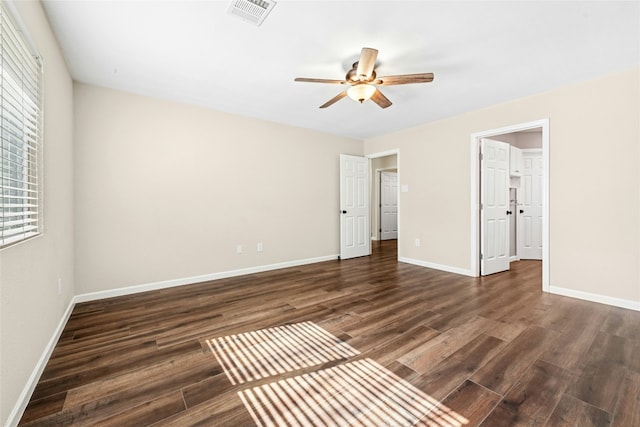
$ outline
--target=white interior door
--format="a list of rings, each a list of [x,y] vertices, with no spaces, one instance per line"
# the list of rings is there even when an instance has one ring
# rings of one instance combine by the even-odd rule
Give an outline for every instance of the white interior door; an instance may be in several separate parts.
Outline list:
[[[380,181],[380,206],[381,240],[397,239],[398,232],[397,228],[398,200],[398,180],[396,172],[381,172]]]
[[[369,159],[362,157],[347,155],[340,155],[340,258],[345,259],[369,255],[371,251],[370,237],[369,168]]]
[[[508,219],[509,203],[509,158],[510,144],[484,138],[481,141],[481,267],[481,274],[486,275],[509,270],[509,223]]]
[[[521,179],[521,184],[518,190],[517,225],[518,229],[517,240],[517,254],[520,259],[529,259],[542,260],[542,254],[543,199],[543,182],[544,166],[542,153],[538,152],[529,152],[525,151],[523,154],[523,173]]]

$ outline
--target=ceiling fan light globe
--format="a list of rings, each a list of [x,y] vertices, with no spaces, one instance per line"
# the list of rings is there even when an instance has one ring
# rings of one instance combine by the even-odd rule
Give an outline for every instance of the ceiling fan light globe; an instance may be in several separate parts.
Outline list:
[[[347,90],[347,95],[352,99],[361,103],[371,98],[377,89],[374,85],[366,84],[356,84]]]

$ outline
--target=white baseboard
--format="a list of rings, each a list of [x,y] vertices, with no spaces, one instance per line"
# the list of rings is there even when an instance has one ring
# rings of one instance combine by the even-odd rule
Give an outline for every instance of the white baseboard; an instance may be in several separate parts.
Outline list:
[[[570,289],[554,286],[550,286],[549,293],[570,297],[584,300],[618,307],[638,311],[640,311],[640,301],[627,300],[613,297]]]
[[[429,268],[448,272],[473,277],[473,275],[470,269],[465,269],[444,265],[403,257],[399,257],[398,261],[420,266]]]
[[[45,368],[71,314],[75,305],[75,298],[72,298],[69,303],[59,322],[36,365],[32,372],[13,409],[9,415],[6,426],[11,427],[17,426],[25,410],[34,391],[39,379]]]
[[[246,268],[215,273],[151,283],[119,288],[110,290],[81,294],[77,295],[75,298],[76,303],[92,301],[107,298],[127,295],[154,290],[162,289],[191,284],[251,274],[321,262],[339,259],[337,254],[327,256],[298,260],[274,264]]]

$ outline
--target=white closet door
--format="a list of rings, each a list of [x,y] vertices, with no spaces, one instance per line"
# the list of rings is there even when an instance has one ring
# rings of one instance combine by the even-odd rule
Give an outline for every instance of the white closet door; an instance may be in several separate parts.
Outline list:
[[[535,152],[533,153],[524,151],[523,156],[523,172],[521,180],[521,185],[518,191],[518,199],[517,220],[518,232],[517,241],[518,247],[517,252],[519,259],[527,259],[542,260],[542,236],[543,214],[543,186],[544,166],[542,154]]]

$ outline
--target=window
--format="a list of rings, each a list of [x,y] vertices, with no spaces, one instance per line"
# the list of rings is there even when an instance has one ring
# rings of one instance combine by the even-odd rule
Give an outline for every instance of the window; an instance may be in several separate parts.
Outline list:
[[[0,247],[4,247],[37,235],[41,232],[41,200],[38,165],[40,154],[40,86],[41,66],[39,60],[33,53],[11,19],[4,3],[0,3],[0,46],[1,50],[0,67],[0,144],[1,152]]]

